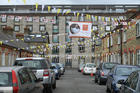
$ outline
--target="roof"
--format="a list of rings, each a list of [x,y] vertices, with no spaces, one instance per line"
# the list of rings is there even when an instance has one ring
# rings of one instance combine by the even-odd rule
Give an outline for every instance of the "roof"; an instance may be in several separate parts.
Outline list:
[[[29,45],[25,43],[21,40],[15,38],[11,35],[6,34],[2,32],[0,32],[0,41],[2,41],[4,45],[6,45],[16,48],[21,48],[19,49],[26,48],[23,50],[26,50],[32,52],[31,50],[27,50],[26,47],[29,47]],[[12,41],[11,42],[11,40],[12,40]]]
[[[37,60],[44,59],[46,58],[38,57],[25,57],[23,58],[18,58],[15,60],[21,60],[30,59]]]
[[[138,5],[140,4],[140,0],[26,0],[26,5],[35,5],[37,3],[43,5],[113,5],[117,4],[115,5],[121,5],[119,4],[124,5]],[[7,1],[9,0],[1,0],[0,6],[1,5],[25,5],[23,1],[24,0],[10,0],[10,2]]]

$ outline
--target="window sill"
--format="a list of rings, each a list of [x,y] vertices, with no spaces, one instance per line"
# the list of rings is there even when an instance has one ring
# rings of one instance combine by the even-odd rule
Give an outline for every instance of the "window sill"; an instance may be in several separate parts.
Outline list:
[[[126,43],[128,41],[123,41],[123,43]]]
[[[140,35],[136,35],[136,38],[140,38]]]

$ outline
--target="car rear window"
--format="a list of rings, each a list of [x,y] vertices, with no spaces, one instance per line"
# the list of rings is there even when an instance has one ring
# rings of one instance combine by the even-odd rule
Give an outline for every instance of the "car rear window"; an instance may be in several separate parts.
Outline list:
[[[38,69],[48,69],[48,64],[44,61],[46,60],[16,60],[15,64],[13,64],[17,66],[21,66],[32,67]]]
[[[12,86],[12,73],[10,72],[0,72],[0,87],[7,86]]]
[[[110,63],[105,63],[103,66],[104,69],[109,69],[114,68],[112,67],[116,65],[117,64]]]
[[[86,64],[86,67],[91,67],[89,68],[96,67],[96,65],[94,64]]]

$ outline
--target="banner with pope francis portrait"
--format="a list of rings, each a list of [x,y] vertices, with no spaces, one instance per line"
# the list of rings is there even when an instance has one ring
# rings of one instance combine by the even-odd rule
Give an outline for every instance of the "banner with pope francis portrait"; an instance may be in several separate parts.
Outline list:
[[[69,37],[72,38],[90,38],[91,36],[91,32],[92,22],[78,22],[72,21],[70,22],[69,23]]]

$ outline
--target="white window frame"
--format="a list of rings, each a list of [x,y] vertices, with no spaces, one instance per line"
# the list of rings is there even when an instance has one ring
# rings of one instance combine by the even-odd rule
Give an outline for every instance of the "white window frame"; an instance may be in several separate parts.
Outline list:
[[[5,52],[2,52],[2,66],[5,66]]]
[[[139,37],[140,35],[140,21],[139,19],[136,23],[136,36]]]
[[[123,33],[123,42],[126,42],[127,40],[127,32],[125,30]]]
[[[140,51],[140,50],[137,50],[137,59],[137,64],[140,65],[140,57],[139,58],[138,56],[140,56]]]
[[[1,21],[2,23],[6,23],[7,21],[7,17],[1,17]]]
[[[127,53],[124,53],[123,56],[123,64],[127,64],[128,58],[128,57]]]
[[[27,19],[28,22],[33,22],[33,17],[28,17],[28,21]]]
[[[121,42],[121,38],[119,33],[118,35],[118,44],[122,43]]]
[[[110,37],[110,45],[113,46],[113,38],[111,34]]]
[[[14,21],[16,22],[20,22],[20,18],[17,16],[15,16]]]
[[[109,42],[110,44],[109,39],[110,38],[107,38],[107,47],[111,47],[110,46]]]
[[[111,30],[111,26],[107,25],[105,28],[106,31],[110,31]]]
[[[46,29],[45,25],[40,25],[39,30],[42,32],[46,30]]]
[[[93,26],[93,31],[97,31],[98,30],[98,26],[96,25]]]
[[[28,25],[25,27],[29,28],[29,29],[32,33],[33,29],[33,25]]]
[[[15,25],[14,27],[14,31],[17,32],[21,31],[20,30],[20,25]]]
[[[12,58],[11,53],[8,53],[8,65],[11,66],[12,65],[11,62],[11,56]]]

